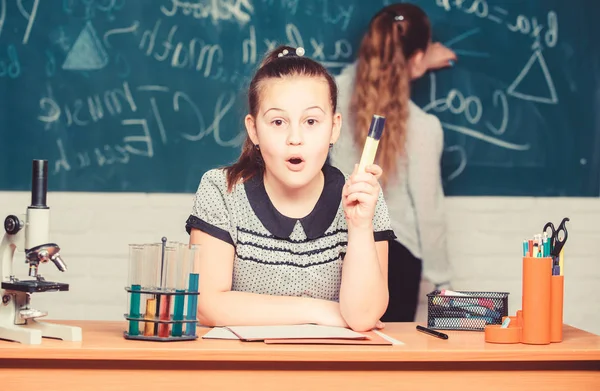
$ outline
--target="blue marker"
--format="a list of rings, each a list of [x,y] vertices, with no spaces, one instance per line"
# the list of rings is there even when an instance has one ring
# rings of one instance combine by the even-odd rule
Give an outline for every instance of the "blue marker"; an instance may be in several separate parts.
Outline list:
[[[523,242],[523,256],[526,257],[528,253],[528,242],[529,241],[525,240]]]
[[[503,320],[501,328],[507,328],[509,325],[511,321],[512,320],[508,317],[506,317],[504,321]]]

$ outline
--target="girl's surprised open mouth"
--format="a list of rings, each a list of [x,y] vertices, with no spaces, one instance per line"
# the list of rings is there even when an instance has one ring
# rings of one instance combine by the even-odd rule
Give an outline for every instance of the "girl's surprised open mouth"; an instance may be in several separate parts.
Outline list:
[[[289,170],[297,172],[297,171],[301,171],[304,168],[305,162],[301,155],[292,155],[286,160],[286,164]]]

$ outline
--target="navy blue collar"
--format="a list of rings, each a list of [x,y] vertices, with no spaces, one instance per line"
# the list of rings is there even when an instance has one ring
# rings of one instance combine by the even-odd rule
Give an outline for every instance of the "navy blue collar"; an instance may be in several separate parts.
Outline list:
[[[266,191],[262,175],[257,175],[244,183],[246,194],[253,211],[268,231],[276,237],[281,238],[289,238],[297,221],[300,222],[308,239],[315,239],[322,236],[333,222],[338,211],[341,200],[345,177],[337,168],[325,164],[322,169],[324,176],[324,186],[321,194],[313,210],[306,216],[299,219],[287,217],[279,212],[272,203]]]

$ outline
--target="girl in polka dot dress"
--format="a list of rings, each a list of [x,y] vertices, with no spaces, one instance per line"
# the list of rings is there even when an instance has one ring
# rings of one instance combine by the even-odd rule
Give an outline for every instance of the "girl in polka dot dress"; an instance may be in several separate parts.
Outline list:
[[[326,163],[329,150],[338,138],[342,124],[341,115],[336,112],[337,88],[331,75],[318,63],[304,56],[303,49],[281,46],[268,54],[253,77],[248,91],[249,113],[245,118],[247,137],[238,161],[229,167],[210,170],[202,176],[186,226],[192,244],[200,245],[200,294],[198,300],[198,315],[202,324],[211,326],[293,324],[311,323],[347,327],[360,331],[384,327],[379,320],[388,305],[387,271],[388,267],[388,241],[394,239],[387,208],[378,181],[383,171],[376,165],[368,166],[365,171],[347,176]]]

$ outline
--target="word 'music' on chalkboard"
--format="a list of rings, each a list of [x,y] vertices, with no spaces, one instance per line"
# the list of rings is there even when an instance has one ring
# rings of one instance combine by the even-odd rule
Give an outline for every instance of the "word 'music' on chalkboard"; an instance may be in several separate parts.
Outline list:
[[[82,191],[194,192],[204,171],[234,162],[246,135],[242,118],[247,113],[246,88],[263,55],[278,44],[305,47],[306,55],[322,63],[335,75],[355,60],[359,45],[371,16],[391,1],[327,0],[154,0],[0,0],[0,190],[29,190],[31,159],[49,159],[50,190]],[[429,73],[412,84],[412,98],[423,110],[438,117],[445,132],[445,146],[441,163],[445,193],[451,195],[599,196],[600,187],[600,46],[596,42],[600,29],[591,16],[600,12],[600,3],[583,0],[414,0],[431,18],[434,39],[455,50],[459,61],[451,68]]]

